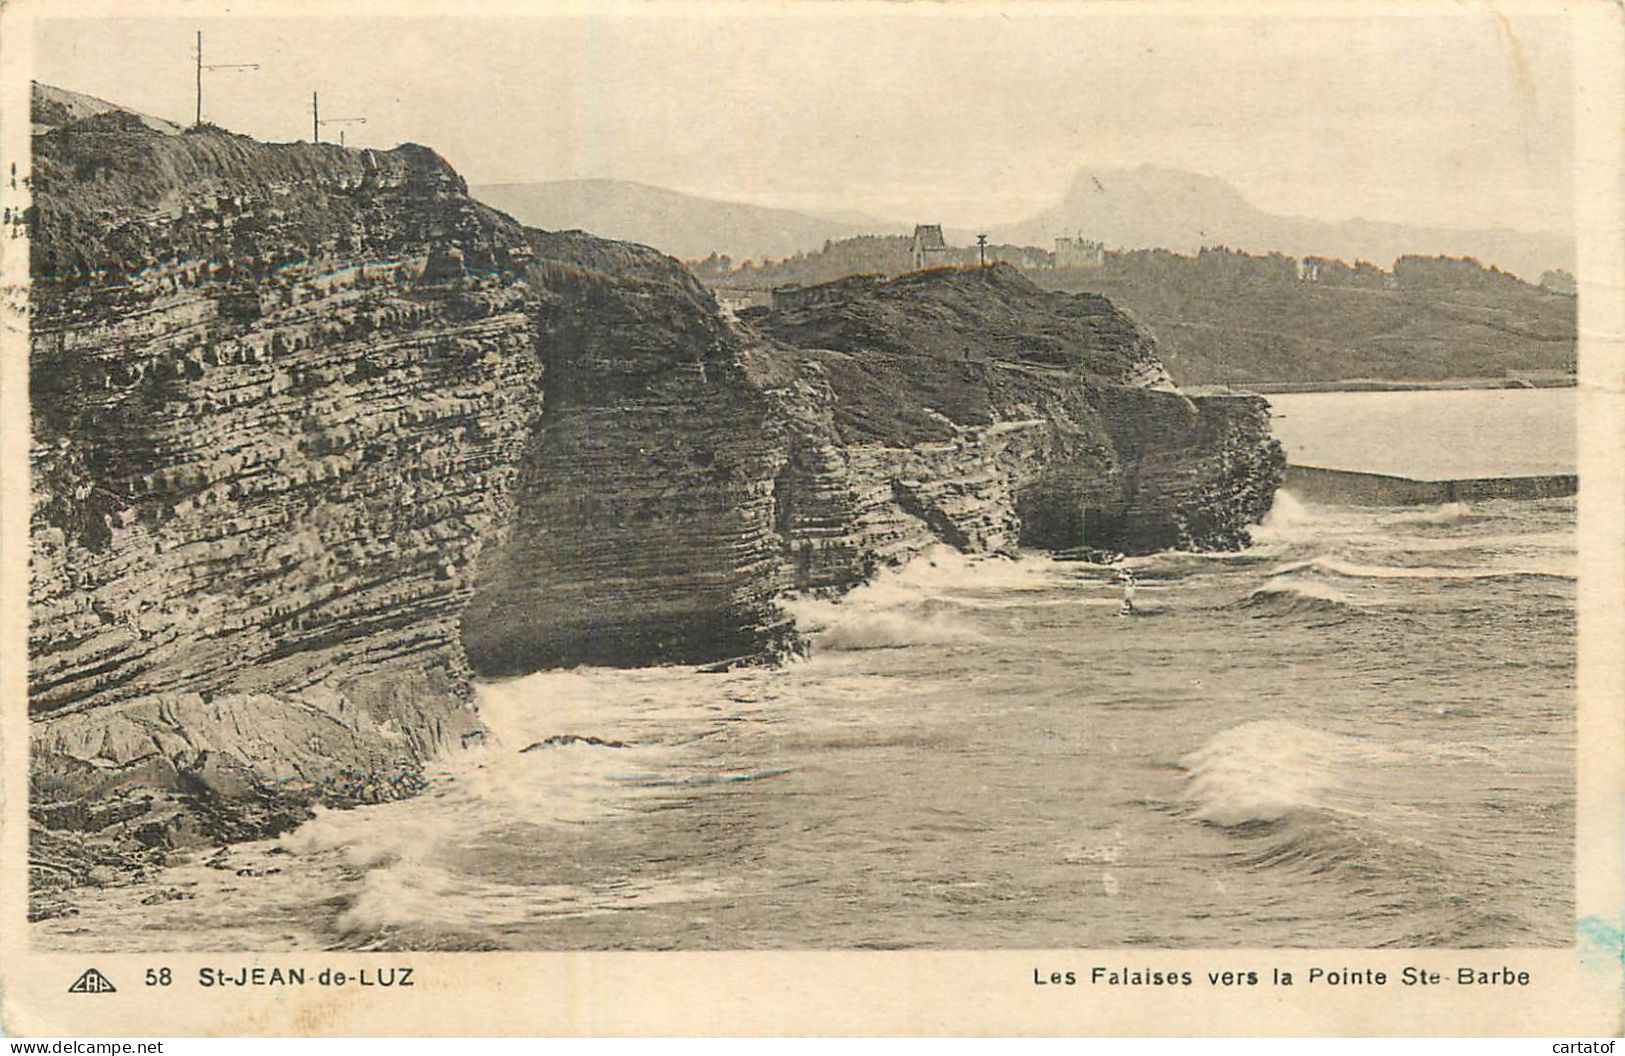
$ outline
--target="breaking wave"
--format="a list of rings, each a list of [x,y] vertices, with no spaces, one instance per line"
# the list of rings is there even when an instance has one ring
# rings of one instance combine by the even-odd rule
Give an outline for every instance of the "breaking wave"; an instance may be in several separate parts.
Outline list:
[[[1180,762],[1187,774],[1185,799],[1195,819],[1229,828],[1253,823],[1279,821],[1291,813],[1309,810],[1328,810],[1347,805],[1358,791],[1350,781],[1366,768],[1389,761],[1390,752],[1355,738],[1325,733],[1283,720],[1257,720],[1221,732]]]
[[[1447,525],[1460,523],[1475,515],[1470,505],[1459,502],[1451,502],[1434,507],[1394,514],[1389,517],[1394,523],[1413,523]]]
[[[1424,799],[1409,804],[1402,790],[1434,787],[1438,768],[1462,769],[1476,754],[1472,746],[1414,743],[1399,745],[1318,730],[1283,720],[1258,720],[1224,730],[1181,761],[1186,777],[1182,810],[1191,820],[1221,829],[1232,843],[1227,857],[1241,869],[1289,872],[1319,882],[1335,876],[1358,891],[1395,893],[1370,911],[1405,915],[1384,945],[1449,944],[1464,946],[1493,945],[1535,933],[1529,922],[1504,906],[1469,894],[1500,850],[1447,828]]]
[[[1346,618],[1362,615],[1362,607],[1347,593],[1332,585],[1311,579],[1278,578],[1264,582],[1239,603],[1238,607],[1259,614],[1288,615],[1328,615]]]
[[[1304,501],[1288,489],[1277,491],[1270,511],[1253,533],[1255,543],[1270,544],[1316,541],[1328,534],[1340,535],[1377,528],[1387,535],[1395,528],[1418,525],[1424,532],[1433,526],[1453,526],[1476,520],[1480,515],[1468,504],[1456,502],[1425,508],[1353,507],[1311,504]]]
[[[1421,837],[1429,830],[1417,813],[1395,803],[1383,777],[1414,762],[1393,748],[1359,738],[1320,731],[1282,720],[1259,720],[1223,731],[1181,762],[1187,771],[1184,806],[1193,820],[1225,829],[1236,842],[1232,855],[1243,868],[1286,868],[1312,875],[1348,874],[1392,884],[1395,873],[1410,878],[1425,876],[1434,884],[1447,867],[1433,843]]]
[[[814,636],[815,645],[835,651],[855,651],[873,649],[900,648],[921,645],[984,642],[985,637],[968,624],[941,612],[921,615],[898,612],[858,613],[836,620]]]
[[[986,638],[970,620],[953,610],[998,607],[1010,604],[1010,597],[1054,588],[1064,574],[1046,562],[1029,558],[970,557],[941,544],[927,550],[900,568],[884,570],[871,581],[836,599],[809,597],[788,600],[784,605],[817,648],[833,651],[856,651],[985,642]]]
[[[1494,567],[1389,566],[1354,562],[1327,556],[1320,556],[1283,565],[1276,569],[1274,574],[1278,576],[1305,571],[1311,571],[1353,579],[1467,579],[1534,578],[1575,579],[1575,573],[1569,565],[1553,562],[1543,565],[1514,565]]]
[[[477,685],[480,717],[490,733],[483,746],[445,757],[421,797],[357,810],[317,809],[314,818],[279,841],[280,850],[296,858],[328,858],[360,874],[357,889],[332,924],[348,944],[379,943],[430,949],[468,949],[510,945],[513,931],[550,919],[607,913],[702,897],[711,889],[687,875],[631,878],[613,872],[581,880],[567,855],[549,854],[546,849],[572,845],[586,831],[683,800],[790,775],[790,768],[762,766],[749,757],[719,760],[694,752],[694,745],[740,723],[753,721],[772,696],[758,671],[717,677],[672,667],[636,669],[585,668],[541,673]]]
[[[1285,533],[1298,528],[1319,523],[1324,519],[1323,515],[1315,512],[1293,493],[1284,488],[1276,492],[1271,508],[1254,534],[1267,536]]]

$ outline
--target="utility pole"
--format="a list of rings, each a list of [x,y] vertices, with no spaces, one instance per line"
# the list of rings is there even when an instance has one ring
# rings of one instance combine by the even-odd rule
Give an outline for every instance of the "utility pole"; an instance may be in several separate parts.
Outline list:
[[[203,74],[205,70],[230,69],[259,69],[258,64],[250,63],[224,64],[204,64],[203,59],[203,40],[201,31],[196,31],[196,94],[195,125],[202,125]]]
[[[366,117],[329,118],[321,119],[319,113],[319,100],[317,92],[313,91],[312,96],[313,142],[321,143],[321,126],[326,125],[338,125],[355,123],[362,124],[366,123]],[[341,128],[341,147],[343,144],[343,132]]]
[[[988,235],[984,233],[977,234],[980,266],[985,269],[986,265],[986,250]]]

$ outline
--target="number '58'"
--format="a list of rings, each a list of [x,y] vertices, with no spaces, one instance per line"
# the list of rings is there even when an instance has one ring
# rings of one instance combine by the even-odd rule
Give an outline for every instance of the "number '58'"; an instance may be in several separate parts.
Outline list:
[[[167,967],[155,969],[148,967],[145,973],[145,986],[169,986],[172,980],[171,969]]]

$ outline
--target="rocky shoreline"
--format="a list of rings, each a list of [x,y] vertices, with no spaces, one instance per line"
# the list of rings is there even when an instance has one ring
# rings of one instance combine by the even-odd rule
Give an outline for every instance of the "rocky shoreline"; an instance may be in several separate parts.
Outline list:
[[[460,176],[423,146],[376,152],[305,143],[268,145],[208,128],[175,134],[116,109],[46,128],[34,137],[32,236],[31,876],[39,915],[63,886],[117,881],[177,852],[285,832],[316,804],[357,805],[415,793],[426,760],[481,738],[469,680],[574,664],[695,664],[783,655],[803,647],[778,599],[786,590],[843,590],[937,542],[973,552],[1092,543],[1124,551],[1238,548],[1268,508],[1284,464],[1262,398],[1188,398],[1169,383],[1150,339],[1104,299],[1043,292],[1009,269],[910,275],[813,306],[731,322],[680,264],[649,249],[581,234],[532,231],[470,199]]]

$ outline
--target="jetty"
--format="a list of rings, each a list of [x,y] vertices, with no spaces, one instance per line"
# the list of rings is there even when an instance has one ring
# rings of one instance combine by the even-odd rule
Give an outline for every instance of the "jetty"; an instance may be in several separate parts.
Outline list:
[[[1480,390],[1271,394],[1272,428],[1287,453],[1284,485],[1305,500],[1342,505],[1420,505],[1500,499],[1531,500],[1570,496],[1578,492],[1574,397],[1573,390]]]
[[[1502,499],[1530,500],[1575,495],[1578,489],[1578,474],[1555,474],[1427,479],[1297,464],[1288,461],[1283,485],[1304,500],[1326,504],[1366,506],[1424,505]]]

